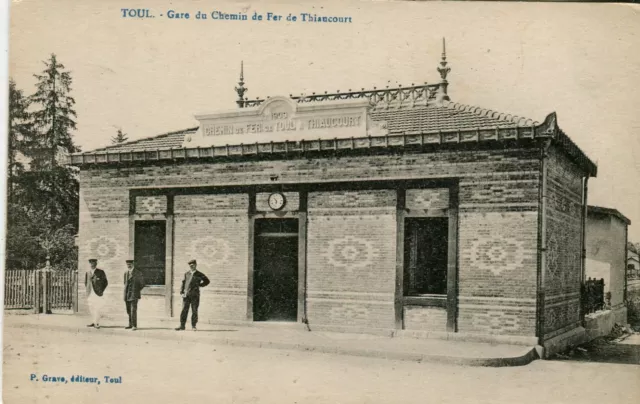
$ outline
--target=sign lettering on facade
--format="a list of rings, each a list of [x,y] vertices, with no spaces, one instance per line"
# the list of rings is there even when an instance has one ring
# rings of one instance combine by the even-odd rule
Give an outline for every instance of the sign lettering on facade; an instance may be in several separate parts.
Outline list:
[[[295,100],[283,97],[274,97],[263,102],[259,107],[235,110],[231,112],[195,116],[200,122],[200,128],[196,134],[185,139],[184,147],[200,147],[222,145],[230,145],[244,143],[313,140],[328,138],[366,137],[370,124],[367,117],[368,105],[366,101],[338,101],[327,106],[327,103],[298,105]]]
[[[361,115],[334,116],[308,119],[290,118],[285,111],[280,113],[273,113],[269,118],[262,122],[255,123],[225,124],[220,125],[212,124],[205,125],[203,131],[203,136],[214,136],[240,134],[250,134],[274,132],[299,131],[332,128],[340,128],[357,127],[363,124]]]

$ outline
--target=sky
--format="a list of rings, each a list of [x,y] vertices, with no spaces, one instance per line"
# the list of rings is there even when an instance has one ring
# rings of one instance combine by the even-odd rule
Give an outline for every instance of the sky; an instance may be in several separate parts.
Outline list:
[[[280,1],[138,1],[134,3],[117,1],[15,0],[10,9],[9,74],[26,94],[34,92],[35,75],[52,52],[73,75],[72,94],[76,101],[77,129],[73,139],[84,151],[105,146],[121,127],[131,140],[196,126],[195,114],[234,109],[240,61],[244,61],[245,80],[249,98],[306,93],[438,82],[442,38],[446,36],[449,67],[449,92],[451,100],[542,121],[550,112],[557,112],[559,125],[598,166],[598,176],[589,181],[589,203],[617,209],[632,221],[628,239],[640,243],[640,87],[640,7],[623,4],[427,2],[372,2],[368,1],[310,2]],[[286,16],[303,13],[351,17],[352,23],[287,22]],[[210,19],[211,12],[246,13],[250,21],[224,21]],[[121,9],[131,7],[148,10],[154,18],[123,18]],[[284,16],[281,21],[251,21],[254,11],[266,17],[268,12]],[[169,10],[190,14],[190,19],[168,19]],[[194,18],[198,10],[210,15],[206,21]]]

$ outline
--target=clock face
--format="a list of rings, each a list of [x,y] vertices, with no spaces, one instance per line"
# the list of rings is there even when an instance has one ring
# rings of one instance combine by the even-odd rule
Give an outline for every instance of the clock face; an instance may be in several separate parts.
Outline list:
[[[274,193],[269,196],[268,201],[269,207],[274,210],[279,210],[283,208],[285,204],[285,199],[283,194],[279,193]]]

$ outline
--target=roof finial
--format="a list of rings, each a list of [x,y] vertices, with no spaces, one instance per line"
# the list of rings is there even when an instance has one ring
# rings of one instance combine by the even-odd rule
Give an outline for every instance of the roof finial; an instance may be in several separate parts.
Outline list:
[[[451,69],[447,66],[448,62],[446,60],[446,45],[445,38],[443,38],[442,43],[443,50],[442,53],[442,58],[440,62],[440,66],[436,67],[441,76],[440,89],[439,87],[438,101],[449,100],[450,99],[447,93],[447,89],[448,85],[447,76]]]
[[[244,87],[245,81],[244,83],[243,65],[243,61],[241,61],[241,67],[240,76],[238,84],[238,87],[235,87],[235,91],[236,91],[238,95],[238,99],[236,102],[240,108],[243,108],[244,104],[244,95],[248,90],[249,89]]]

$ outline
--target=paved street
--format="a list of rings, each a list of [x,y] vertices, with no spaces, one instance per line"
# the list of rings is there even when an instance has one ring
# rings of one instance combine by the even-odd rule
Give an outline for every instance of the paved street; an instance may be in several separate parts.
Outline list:
[[[3,403],[112,403],[139,402],[151,404],[162,403],[182,403],[194,400],[211,403],[424,403],[634,403],[640,396],[640,365],[561,361],[536,361],[527,366],[506,368],[478,368],[292,351],[221,346],[183,341],[152,340],[116,335],[103,335],[100,330],[88,333],[31,329],[25,330],[7,327],[4,336]],[[102,383],[70,382],[72,375],[98,378]],[[43,382],[44,375],[66,377],[67,383]],[[122,384],[106,383],[103,376],[122,377]],[[32,373],[38,381],[30,381]]]

